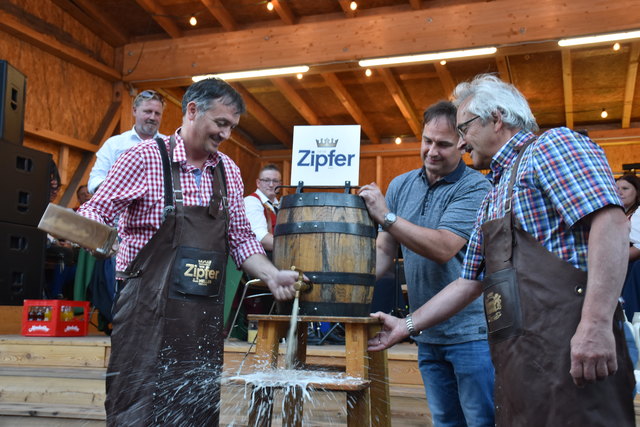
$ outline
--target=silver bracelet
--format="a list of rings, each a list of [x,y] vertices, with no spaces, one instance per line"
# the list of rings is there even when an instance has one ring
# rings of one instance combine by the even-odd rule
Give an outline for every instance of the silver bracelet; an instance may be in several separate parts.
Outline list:
[[[413,337],[417,336],[421,334],[421,331],[417,331],[414,327],[414,326],[411,313],[405,317],[405,321],[409,335]]]

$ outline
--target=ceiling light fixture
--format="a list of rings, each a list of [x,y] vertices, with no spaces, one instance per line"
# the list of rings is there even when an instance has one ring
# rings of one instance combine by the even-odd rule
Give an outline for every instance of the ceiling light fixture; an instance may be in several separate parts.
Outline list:
[[[368,77],[370,77],[372,74],[372,70],[369,68],[368,67],[365,71],[365,75]]]
[[[251,78],[267,77],[272,76],[292,74],[301,74],[307,72],[310,68],[305,65],[303,66],[298,66],[279,68],[255,70],[234,72],[193,76],[192,79],[195,82],[214,77],[229,81],[230,80],[237,80]]]
[[[303,77],[303,73],[297,73],[297,75],[296,76],[298,80],[301,80]]]
[[[613,46],[614,47],[612,47],[614,51],[616,51],[620,50],[621,46],[620,43],[616,42]]]
[[[271,1],[272,0],[268,0],[267,4],[266,6],[269,11],[273,11],[274,10],[274,6]]]
[[[394,142],[395,142],[396,145],[398,145],[402,143],[402,138],[398,136],[399,137],[396,137]]]
[[[356,1],[352,1],[349,6],[352,11],[355,11],[357,9],[358,5]]]
[[[569,46],[573,46],[589,44],[593,44],[625,40],[637,38],[640,38],[640,30],[635,31],[602,35],[563,39],[558,41],[558,45],[564,47]]]
[[[189,24],[192,26],[196,26],[197,24],[197,20],[195,16],[196,15],[192,15],[189,20]]]
[[[490,55],[496,53],[497,48],[493,47],[486,48],[483,48],[444,52],[423,54],[381,58],[360,60],[358,64],[362,67],[381,66],[407,63],[422,62],[437,61],[446,59],[472,57],[475,56]]]
[[[603,108],[601,114],[600,113],[601,118],[605,119],[606,118],[608,117],[608,114],[605,108]]]
[[[445,64],[446,66],[447,61],[443,59],[443,60],[440,61],[440,65],[444,66]]]

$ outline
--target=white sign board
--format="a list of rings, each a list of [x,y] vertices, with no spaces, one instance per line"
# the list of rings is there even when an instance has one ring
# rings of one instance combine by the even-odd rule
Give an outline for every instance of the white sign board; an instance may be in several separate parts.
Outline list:
[[[350,181],[351,186],[357,186],[359,177],[360,141],[361,130],[359,125],[334,125],[329,126],[294,126],[291,177],[291,185],[296,185],[301,181],[307,186],[344,186],[346,181]]]

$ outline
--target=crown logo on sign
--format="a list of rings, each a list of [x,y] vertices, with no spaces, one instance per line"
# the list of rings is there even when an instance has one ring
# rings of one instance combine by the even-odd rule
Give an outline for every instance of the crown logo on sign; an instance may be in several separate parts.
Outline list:
[[[319,138],[321,139],[316,139],[316,143],[317,147],[336,147],[338,142],[338,139],[330,138]]]

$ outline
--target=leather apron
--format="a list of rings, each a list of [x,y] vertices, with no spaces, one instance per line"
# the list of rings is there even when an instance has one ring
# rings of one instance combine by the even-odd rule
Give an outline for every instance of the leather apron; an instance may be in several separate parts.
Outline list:
[[[633,369],[624,338],[621,306],[617,307],[612,324],[615,339],[618,368],[616,374],[580,389],[574,384],[570,375],[570,342],[579,324],[587,281],[587,273],[573,266],[550,252],[523,228],[510,209],[513,186],[521,157],[529,141],[521,150],[511,173],[504,217],[489,221],[482,225],[487,276],[483,284],[483,296],[489,333],[489,343],[495,370],[496,426],[635,426],[633,400],[634,380]]]
[[[169,166],[169,157],[161,139],[158,143],[162,155],[165,190],[165,219],[159,230],[141,250],[125,272],[129,277],[114,306],[112,349],[107,375],[107,425],[112,426],[217,426],[219,420],[220,378],[223,362],[223,313],[225,268],[228,255],[226,189],[222,160],[213,171],[213,195],[208,206],[183,206],[180,182],[180,165],[176,161]],[[174,142],[172,137],[170,146],[173,152]],[[202,179],[210,179],[206,174]]]

